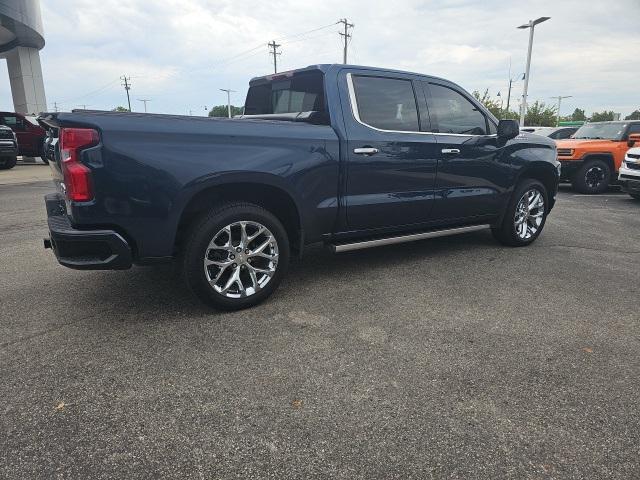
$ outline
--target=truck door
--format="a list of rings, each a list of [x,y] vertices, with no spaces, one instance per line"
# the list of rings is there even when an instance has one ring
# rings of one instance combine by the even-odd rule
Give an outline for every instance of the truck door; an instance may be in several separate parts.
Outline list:
[[[429,220],[434,198],[434,190],[438,157],[438,147],[433,134],[421,131],[421,126],[429,122],[423,93],[409,75],[353,70],[341,72],[343,107],[347,137],[345,196],[346,214],[348,228],[355,230],[424,223]],[[348,99],[344,101],[345,93]]]
[[[434,205],[432,215],[434,221],[447,221],[454,222],[477,219],[498,214],[501,203],[501,196],[510,178],[509,165],[501,162],[503,148],[498,146],[496,134],[496,125],[487,117],[477,103],[455,86],[435,82],[423,82],[431,121],[438,145],[440,156]]]

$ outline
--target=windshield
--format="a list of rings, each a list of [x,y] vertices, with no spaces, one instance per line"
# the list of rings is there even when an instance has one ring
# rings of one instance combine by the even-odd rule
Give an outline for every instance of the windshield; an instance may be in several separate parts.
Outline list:
[[[295,74],[288,78],[277,78],[264,83],[252,85],[247,94],[244,113],[247,115],[284,114],[314,111],[319,112],[326,112],[324,97],[324,75],[320,70]]]
[[[608,122],[606,123],[596,123],[586,124],[579,128],[573,136],[573,138],[582,139],[598,139],[621,140],[621,139],[626,128],[627,124],[623,122]]]

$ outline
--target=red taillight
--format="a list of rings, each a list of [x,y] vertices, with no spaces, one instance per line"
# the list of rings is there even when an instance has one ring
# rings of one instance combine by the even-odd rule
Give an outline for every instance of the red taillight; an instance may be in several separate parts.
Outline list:
[[[61,159],[61,164],[67,196],[69,200],[80,202],[85,202],[93,199],[93,187],[91,177],[91,170],[79,161],[80,150],[95,145],[99,142],[99,136],[97,130],[82,128],[61,128],[59,136]]]

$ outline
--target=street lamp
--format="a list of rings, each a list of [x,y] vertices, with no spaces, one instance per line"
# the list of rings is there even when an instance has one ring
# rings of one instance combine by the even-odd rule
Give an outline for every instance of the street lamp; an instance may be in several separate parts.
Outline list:
[[[523,29],[530,29],[530,30],[527,59],[525,75],[525,80],[523,92],[523,99],[521,107],[520,123],[520,127],[524,127],[524,121],[527,108],[527,100],[528,86],[530,74],[530,69],[532,46],[535,26],[551,18],[552,17],[541,17],[535,20],[531,20],[527,23],[516,28]]]
[[[506,111],[508,112],[510,107],[510,99],[512,87],[513,82],[519,80],[524,80],[525,78],[525,74],[523,73],[509,79],[509,83],[508,94]]]
[[[222,91],[227,93],[227,97],[228,103],[227,101],[228,111],[228,118],[231,118],[231,108],[230,97],[230,93],[235,92],[234,90],[228,89],[219,89]]]
[[[557,110],[557,119],[556,126],[559,126],[560,116],[561,100],[567,98],[572,98],[572,96],[559,96],[555,97],[551,97],[549,98],[557,99],[558,103]]]

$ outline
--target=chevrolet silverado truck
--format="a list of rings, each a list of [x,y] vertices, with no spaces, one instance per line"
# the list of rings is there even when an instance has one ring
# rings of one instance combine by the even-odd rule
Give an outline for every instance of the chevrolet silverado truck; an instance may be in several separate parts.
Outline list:
[[[77,269],[127,269],[133,264],[148,264],[178,260],[188,286],[201,300],[219,309],[239,309],[254,305],[270,296],[284,277],[291,255],[301,256],[306,245],[323,243],[338,253],[489,228],[500,242],[513,246],[528,246],[539,236],[555,201],[560,172],[553,140],[520,132],[514,120],[497,120],[465,90],[445,79],[400,71],[345,65],[319,65],[251,80],[242,117],[224,119],[156,114],[100,112],[52,113],[41,115],[40,122],[50,133],[45,145],[58,192],[45,196],[50,237],[44,240],[62,265]]]
[[[627,192],[630,196],[636,200],[640,200],[640,146],[638,147],[629,149],[626,154],[623,162],[619,170],[619,181],[623,191]],[[640,138],[637,139],[638,145],[640,145]]]
[[[608,189],[610,183],[615,180],[627,150],[640,140],[640,121],[613,121],[611,122],[597,122],[585,124],[576,131],[571,139],[557,140],[557,148],[558,158],[562,166],[562,180],[571,182],[574,189],[581,193],[588,194],[602,193]]]
[[[13,168],[17,164],[18,146],[16,136],[10,128],[2,125],[0,125],[0,170],[5,170]]]

